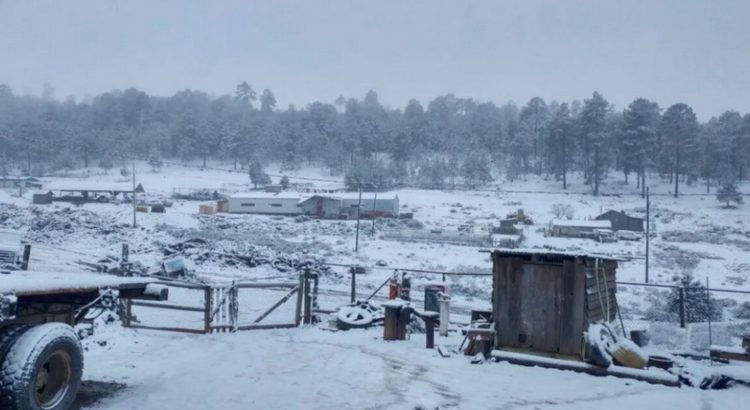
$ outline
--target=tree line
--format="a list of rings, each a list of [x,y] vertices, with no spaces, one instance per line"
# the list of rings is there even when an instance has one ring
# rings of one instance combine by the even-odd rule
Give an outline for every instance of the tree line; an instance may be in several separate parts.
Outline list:
[[[273,92],[267,88],[259,93],[245,81],[230,94],[217,96],[194,90],[180,91],[169,97],[153,96],[137,89],[117,90],[79,101],[54,99],[49,88],[41,98],[14,94],[10,87],[0,84],[0,173],[22,172],[34,175],[95,165],[109,169],[136,158],[196,160],[230,160],[235,168],[249,168],[257,174],[259,163],[280,162],[285,169],[310,164],[324,166],[334,175],[344,175],[348,186],[367,185],[381,189],[407,184],[436,188],[458,185],[480,187],[501,176],[512,182],[531,174],[555,178],[566,189],[570,173],[581,173],[594,194],[599,194],[602,181],[615,171],[644,191],[651,178],[662,178],[674,184],[674,194],[679,195],[680,184],[705,183],[706,188],[747,179],[747,166],[750,162],[750,115],[730,110],[701,124],[690,106],[682,102],[665,108],[646,98],[638,98],[618,112],[598,91],[582,101],[558,102],[535,97],[520,107],[511,102],[501,105],[446,94],[423,104],[411,99],[402,110],[381,105],[375,92],[370,90],[362,99],[338,97],[334,102],[315,101],[302,109],[291,105],[280,110]]]

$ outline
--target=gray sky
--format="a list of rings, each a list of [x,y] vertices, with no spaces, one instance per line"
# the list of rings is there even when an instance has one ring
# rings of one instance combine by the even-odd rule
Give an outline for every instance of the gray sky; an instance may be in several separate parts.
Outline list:
[[[57,98],[97,93],[132,86],[153,94],[168,95],[188,87],[218,94],[231,93],[237,83],[246,80],[258,90],[268,87],[275,91],[281,107],[291,103],[301,106],[315,100],[332,101],[339,95],[361,98],[369,88],[377,91],[383,103],[400,108],[412,97],[424,102],[445,93],[502,103],[510,99],[522,104],[534,96],[563,101],[586,98],[596,89],[619,109],[640,95],[657,100],[663,107],[682,100],[692,105],[703,120],[726,109],[750,112],[750,0],[536,1],[264,1],[19,1],[0,0],[0,83],[8,83],[16,93],[40,94],[44,82],[52,83]]]

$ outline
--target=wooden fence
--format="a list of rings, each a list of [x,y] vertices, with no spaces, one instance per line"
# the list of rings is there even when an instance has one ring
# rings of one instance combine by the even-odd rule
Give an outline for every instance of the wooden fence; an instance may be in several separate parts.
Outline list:
[[[203,294],[202,306],[190,306],[167,302],[150,302],[125,299],[120,308],[120,313],[124,326],[131,328],[201,334],[220,332],[233,332],[247,330],[293,328],[303,324],[313,324],[313,315],[317,308],[318,282],[318,275],[307,272],[299,275],[299,282],[234,282],[224,285],[211,284],[206,285],[176,282],[163,282],[159,283],[168,287],[192,291]],[[202,316],[202,327],[159,326],[142,324],[133,313],[134,307],[197,313]],[[240,314],[239,306],[241,289],[259,289],[285,291],[284,296],[266,309],[251,321],[244,321]],[[294,317],[283,323],[262,323],[269,315],[294,297],[296,303]]]

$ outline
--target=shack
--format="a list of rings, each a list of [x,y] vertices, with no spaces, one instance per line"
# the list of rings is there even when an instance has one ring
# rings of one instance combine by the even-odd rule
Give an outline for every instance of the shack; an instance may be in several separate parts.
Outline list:
[[[529,351],[571,358],[580,359],[584,346],[583,336],[591,323],[615,321],[617,306],[615,280],[616,276],[617,260],[606,257],[580,254],[547,252],[542,250],[521,250],[501,249],[492,252],[493,270],[493,319],[496,331],[494,344],[496,348],[514,351]]]
[[[609,221],[611,224],[611,229],[618,231],[623,230],[638,232],[644,232],[644,219],[628,215],[623,211],[610,210],[596,217],[595,219],[601,221]]]
[[[226,206],[227,212],[232,213],[266,214],[279,215],[298,215],[302,213],[299,203],[301,197],[300,193],[282,192],[276,193],[260,191],[251,191],[253,192],[239,193],[230,196]]]
[[[566,220],[560,219],[551,221],[549,232],[551,236],[562,237],[571,237],[578,238],[593,237],[596,230],[603,229],[611,229],[612,226],[610,221],[606,220]]]
[[[360,215],[363,218],[388,217],[398,218],[400,210],[398,195],[391,193],[375,193],[370,192],[366,193],[362,193]],[[342,199],[342,213],[348,214],[350,218],[356,218],[357,207],[359,203],[359,193],[342,193],[338,194]]]

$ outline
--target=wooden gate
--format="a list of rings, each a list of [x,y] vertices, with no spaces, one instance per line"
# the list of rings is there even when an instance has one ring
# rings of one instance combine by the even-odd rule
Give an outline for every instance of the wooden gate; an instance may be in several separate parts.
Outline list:
[[[203,293],[203,299],[199,305],[157,302],[146,302],[130,300],[122,301],[120,313],[124,326],[137,329],[144,329],[194,333],[232,332],[247,330],[293,328],[303,324],[313,323],[313,313],[317,304],[318,278],[317,274],[305,273],[299,276],[299,282],[236,282],[226,285],[204,285],[173,282],[161,282],[166,286],[182,290]],[[249,322],[244,322],[240,308],[240,293],[241,289],[254,289],[284,291],[283,296]],[[133,308],[149,308],[167,310],[171,311],[200,313],[203,319],[194,318],[188,322],[194,326],[165,326],[145,324],[134,315]],[[294,316],[287,322],[279,323],[261,323],[270,315],[289,300],[295,300]]]

